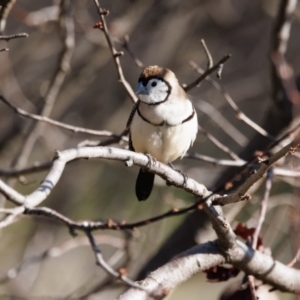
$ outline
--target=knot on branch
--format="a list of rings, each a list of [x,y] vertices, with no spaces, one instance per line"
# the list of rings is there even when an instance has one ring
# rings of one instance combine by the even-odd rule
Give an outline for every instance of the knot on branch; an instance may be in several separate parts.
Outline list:
[[[126,167],[132,167],[134,162],[133,163],[133,159],[130,157],[128,157],[127,161],[126,159],[124,163]]]

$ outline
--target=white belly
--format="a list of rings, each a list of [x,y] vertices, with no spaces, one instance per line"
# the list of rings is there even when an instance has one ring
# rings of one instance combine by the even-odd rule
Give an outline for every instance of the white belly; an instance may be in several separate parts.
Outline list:
[[[139,115],[136,112],[131,125],[131,137],[133,146],[136,152],[148,153],[158,160],[164,163],[169,163],[184,155],[194,141],[195,140],[198,128],[197,115],[196,115],[190,120],[182,124],[175,126],[164,125],[162,126],[154,126],[141,119]]]

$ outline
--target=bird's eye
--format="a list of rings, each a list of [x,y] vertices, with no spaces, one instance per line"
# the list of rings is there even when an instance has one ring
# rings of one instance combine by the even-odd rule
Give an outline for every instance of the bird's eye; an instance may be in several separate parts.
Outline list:
[[[155,87],[157,84],[156,80],[155,82],[154,80],[151,84],[152,87]]]

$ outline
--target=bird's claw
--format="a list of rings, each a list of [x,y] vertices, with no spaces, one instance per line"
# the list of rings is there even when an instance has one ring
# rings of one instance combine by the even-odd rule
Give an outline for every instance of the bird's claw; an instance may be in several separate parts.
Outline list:
[[[152,166],[153,167],[155,165],[157,160],[152,156],[148,153],[144,154],[148,157],[148,161],[145,167],[145,169],[150,170]]]
[[[183,177],[183,184],[181,184],[185,187],[187,187],[188,175],[182,171],[181,170],[177,170]]]
[[[179,173],[183,176],[183,184],[182,184],[185,188],[187,185],[188,178],[187,174],[185,174],[182,170],[176,169],[172,163],[168,163],[168,164],[171,168]],[[172,185],[171,184],[170,181],[166,180],[167,187],[168,186]]]

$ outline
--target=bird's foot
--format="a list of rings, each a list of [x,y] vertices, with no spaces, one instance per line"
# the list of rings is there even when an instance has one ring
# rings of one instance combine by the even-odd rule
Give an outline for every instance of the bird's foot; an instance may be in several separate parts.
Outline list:
[[[171,168],[179,173],[183,176],[183,184],[182,184],[185,188],[187,185],[188,175],[181,170],[175,168],[173,164],[172,163],[168,163],[168,164]],[[169,186],[172,184],[170,183],[167,179],[166,184]]]
[[[157,160],[152,156],[148,153],[144,154],[148,157],[148,161],[145,167],[146,170],[149,171],[150,171],[151,167],[152,167],[156,164]]]
[[[183,177],[183,185],[182,183],[183,187],[187,187],[188,175],[182,171],[181,170],[177,170],[177,172],[179,172]]]

